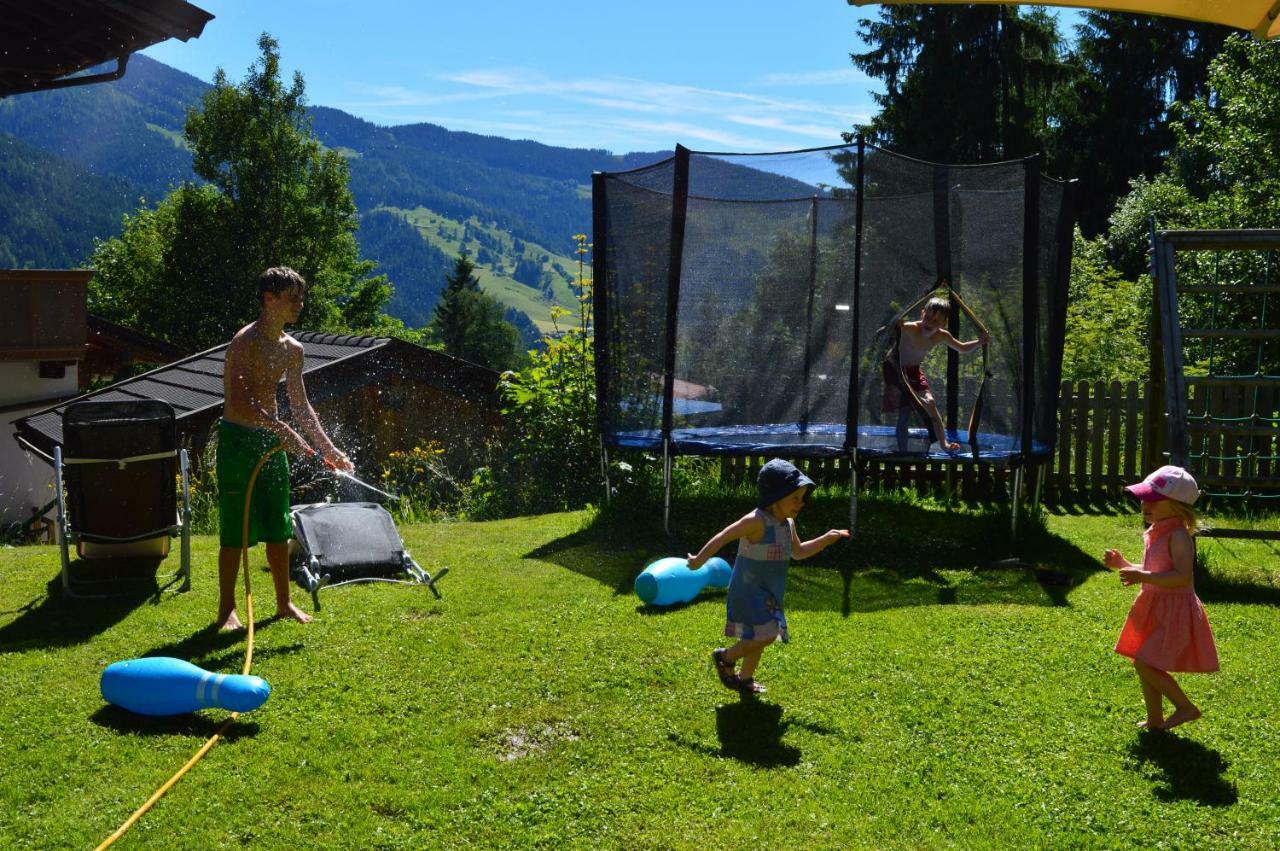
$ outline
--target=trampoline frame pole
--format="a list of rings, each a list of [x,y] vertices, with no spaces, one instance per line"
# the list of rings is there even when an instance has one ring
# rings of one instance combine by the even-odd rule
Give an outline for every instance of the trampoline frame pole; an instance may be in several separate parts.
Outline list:
[[[670,536],[669,521],[669,514],[671,491],[671,469],[670,440],[667,436],[663,438],[663,471],[664,493],[663,522],[664,533]]]
[[[857,451],[855,445],[850,452],[849,460],[850,470],[850,509],[849,518],[851,535],[856,534],[857,524]]]
[[[1032,510],[1038,512],[1041,504],[1042,490],[1045,469],[1045,465],[1041,464],[1036,467],[1034,474],[1034,484],[1033,493]]]
[[[600,448],[601,470],[602,479],[604,486],[604,505],[609,505],[611,498],[611,485],[608,472],[608,455],[607,446],[604,439],[603,433],[600,434]]]
[[[1013,498],[1012,503],[1011,534],[1011,539],[1016,542],[1018,535],[1018,519],[1020,512],[1020,507],[1022,494],[1023,478],[1023,466],[1019,465],[1014,468]]]

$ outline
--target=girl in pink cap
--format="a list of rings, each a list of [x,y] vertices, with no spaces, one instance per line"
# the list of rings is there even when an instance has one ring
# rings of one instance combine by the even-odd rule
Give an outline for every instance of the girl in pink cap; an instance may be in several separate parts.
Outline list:
[[[1142,482],[1125,488],[1140,501],[1144,522],[1149,525],[1144,534],[1142,564],[1132,564],[1115,549],[1105,550],[1104,565],[1118,571],[1123,585],[1141,584],[1114,651],[1132,659],[1142,686],[1147,718],[1139,727],[1167,730],[1198,718],[1202,714],[1181,689],[1169,672],[1216,672],[1219,667],[1216,647],[1203,606],[1193,586],[1195,514],[1192,507],[1200,492],[1191,474],[1180,467],[1166,466],[1155,471]],[[1175,710],[1166,718],[1162,699],[1170,700]]]

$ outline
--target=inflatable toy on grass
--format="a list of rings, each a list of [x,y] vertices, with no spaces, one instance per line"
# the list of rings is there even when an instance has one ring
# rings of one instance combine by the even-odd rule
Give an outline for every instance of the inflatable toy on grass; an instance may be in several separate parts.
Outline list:
[[[104,670],[100,682],[101,693],[108,702],[139,714],[154,716],[178,715],[212,707],[244,712],[259,708],[270,694],[270,685],[258,676],[214,674],[184,660],[168,657],[149,657],[113,663]]]
[[[659,607],[693,600],[704,587],[727,587],[732,573],[731,566],[723,559],[714,556],[696,570],[689,569],[687,559],[678,557],[666,557],[658,560],[648,565],[635,580],[634,590],[643,602]]]

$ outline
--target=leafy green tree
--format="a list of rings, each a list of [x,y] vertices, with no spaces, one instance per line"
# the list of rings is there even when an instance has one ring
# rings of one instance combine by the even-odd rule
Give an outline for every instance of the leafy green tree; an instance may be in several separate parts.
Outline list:
[[[1070,284],[1063,363],[1063,380],[1118,381],[1141,380],[1149,371],[1151,296],[1150,280],[1144,277],[1133,280],[1124,279],[1107,261],[1101,241],[1088,242],[1077,230]]]
[[[1280,181],[1273,167],[1280,151],[1280,46],[1231,36],[1211,64],[1206,94],[1176,107],[1178,121],[1170,126],[1176,143],[1160,172],[1151,178],[1135,178],[1111,217],[1106,240],[1109,261],[1123,280],[1146,279],[1152,219],[1158,228],[1230,229],[1274,226],[1280,216]],[[1180,285],[1275,280],[1276,271],[1268,266],[1272,259],[1259,252],[1191,252],[1178,253],[1177,272]],[[1191,339],[1184,340],[1182,356],[1189,370],[1208,369],[1211,363],[1215,372],[1280,372],[1280,361],[1272,349],[1246,339]],[[1185,327],[1258,328],[1266,309],[1257,296],[1180,299],[1180,323]]]
[[[869,140],[902,153],[937,162],[982,162],[1026,156],[1044,150],[1050,94],[1064,74],[1062,41],[1054,19],[1038,8],[1026,13],[1002,6],[883,6],[877,20],[861,20],[858,34],[871,49],[850,57],[859,69],[883,83],[886,92],[874,96],[881,109],[868,125],[859,128]]]
[[[504,318],[505,309],[502,303],[482,291],[474,274],[474,266],[465,254],[460,254],[455,263],[453,270],[446,278],[446,286],[436,306],[430,329],[431,336],[442,344],[447,353],[500,371],[518,367],[524,359],[519,332]]]
[[[1170,175],[1202,202],[1198,212],[1207,225],[1222,227],[1274,227],[1280,218],[1280,176],[1275,167],[1280,148],[1280,91],[1274,88],[1280,81],[1280,46],[1274,43],[1258,43],[1242,37],[1231,37],[1210,67],[1209,94],[1186,103],[1181,112],[1187,122],[1173,125],[1178,145],[1169,167]]]
[[[592,329],[590,325],[592,281],[585,277],[584,257],[589,249],[586,235],[575,235],[579,260],[578,291],[580,310],[577,326],[546,337],[544,346],[532,353],[531,363],[518,372],[504,372],[500,386],[507,425],[500,461],[481,472],[472,488],[484,515],[522,513],[577,508],[598,497],[601,484]],[[554,320],[569,313],[559,306],[551,308]]]
[[[304,83],[299,73],[287,88],[280,79],[278,42],[264,33],[257,42],[262,54],[241,84],[232,85],[220,68],[199,109],[189,112],[184,136],[193,153],[193,168],[202,183],[184,182],[153,210],[142,210],[127,219],[122,237],[99,243],[93,261],[98,273],[91,285],[90,309],[146,332],[194,349],[221,343],[258,313],[257,278],[265,267],[287,264],[302,273],[311,285],[299,326],[322,330],[392,333],[404,327],[381,312],[392,291],[384,276],[373,276],[374,263],[360,260],[354,234],[358,223],[345,160],[336,152],[323,150],[312,134],[305,112]]]

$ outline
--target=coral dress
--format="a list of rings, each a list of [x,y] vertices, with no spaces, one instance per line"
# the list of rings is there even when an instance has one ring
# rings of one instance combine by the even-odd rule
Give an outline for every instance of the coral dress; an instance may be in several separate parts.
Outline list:
[[[1158,670],[1169,672],[1216,672],[1219,665],[1214,639],[1202,604],[1191,585],[1169,588],[1144,583],[1132,606],[1115,647],[1115,652],[1143,662]],[[1169,534],[1182,526],[1181,519],[1174,517],[1159,521],[1144,532],[1143,568],[1154,573],[1164,573],[1173,571]]]

